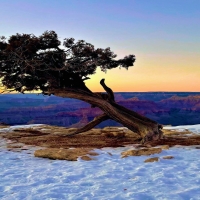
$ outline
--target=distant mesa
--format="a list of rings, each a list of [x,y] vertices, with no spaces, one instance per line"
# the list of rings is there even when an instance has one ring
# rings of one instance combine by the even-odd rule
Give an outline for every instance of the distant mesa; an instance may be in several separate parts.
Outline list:
[[[130,98],[124,101],[141,101],[137,98],[139,97],[133,97],[131,98]]]

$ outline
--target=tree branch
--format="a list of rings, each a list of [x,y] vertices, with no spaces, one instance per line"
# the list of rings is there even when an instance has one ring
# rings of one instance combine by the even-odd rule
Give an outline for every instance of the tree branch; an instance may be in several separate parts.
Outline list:
[[[115,103],[114,94],[111,88],[107,87],[107,85],[105,83],[105,79],[101,79],[100,83],[104,89],[107,93],[108,94],[108,98],[110,101],[114,101]]]
[[[70,136],[75,135],[80,133],[85,132],[91,129],[102,122],[110,118],[104,113],[104,114],[98,116],[93,119],[94,120],[90,122],[83,127],[79,129],[78,129],[73,133],[66,136]]]

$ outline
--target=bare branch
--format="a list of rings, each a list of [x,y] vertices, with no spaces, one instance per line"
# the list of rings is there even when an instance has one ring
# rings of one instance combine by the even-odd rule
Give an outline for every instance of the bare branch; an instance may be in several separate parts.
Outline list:
[[[101,79],[100,83],[104,89],[106,91],[108,95],[108,99],[111,101],[115,102],[114,95],[114,94],[111,88],[107,87],[107,85],[105,83],[105,79]]]
[[[88,123],[88,124],[81,128],[77,130],[73,133],[66,136],[72,136],[80,133],[85,132],[91,129],[99,124],[104,121],[110,118],[104,113],[104,114],[98,116],[94,118],[94,120]]]

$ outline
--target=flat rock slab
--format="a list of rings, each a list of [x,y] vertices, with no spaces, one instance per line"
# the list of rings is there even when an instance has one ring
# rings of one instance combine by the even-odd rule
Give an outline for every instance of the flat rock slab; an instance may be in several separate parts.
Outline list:
[[[158,154],[162,152],[162,148],[144,148],[140,149],[134,149],[123,152],[121,154],[123,158],[125,157],[132,156],[136,156],[147,155]]]
[[[53,160],[57,159],[61,160],[76,161],[80,157],[84,160],[90,160],[94,159],[90,156],[95,156],[99,154],[97,153],[92,151],[92,149],[88,148],[81,148],[67,149],[49,148],[45,148],[47,149],[42,149],[36,150],[34,154],[36,156],[34,157],[39,157],[53,159]]]
[[[159,157],[152,157],[154,158],[149,158],[144,161],[145,163],[150,162],[155,162],[159,161]]]
[[[165,159],[173,159],[175,157],[173,156],[165,156],[161,158]]]

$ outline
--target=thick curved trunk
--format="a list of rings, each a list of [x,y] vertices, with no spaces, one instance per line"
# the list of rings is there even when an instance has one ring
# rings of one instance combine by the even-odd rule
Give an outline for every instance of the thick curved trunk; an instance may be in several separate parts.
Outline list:
[[[51,91],[48,92],[57,96],[72,98],[78,99],[100,108],[104,113],[103,117],[96,121],[95,120],[76,132],[75,134],[86,131],[92,128],[98,124],[99,123],[109,118],[113,120],[118,122],[129,129],[138,134],[143,138],[143,142],[154,139],[158,139],[161,138],[162,134],[162,130],[159,130],[163,127],[156,122],[150,119],[140,115],[139,114],[124,107],[116,103],[111,99],[112,100],[106,100],[98,96],[94,93],[78,89],[66,88],[62,90],[60,89],[55,89]]]

